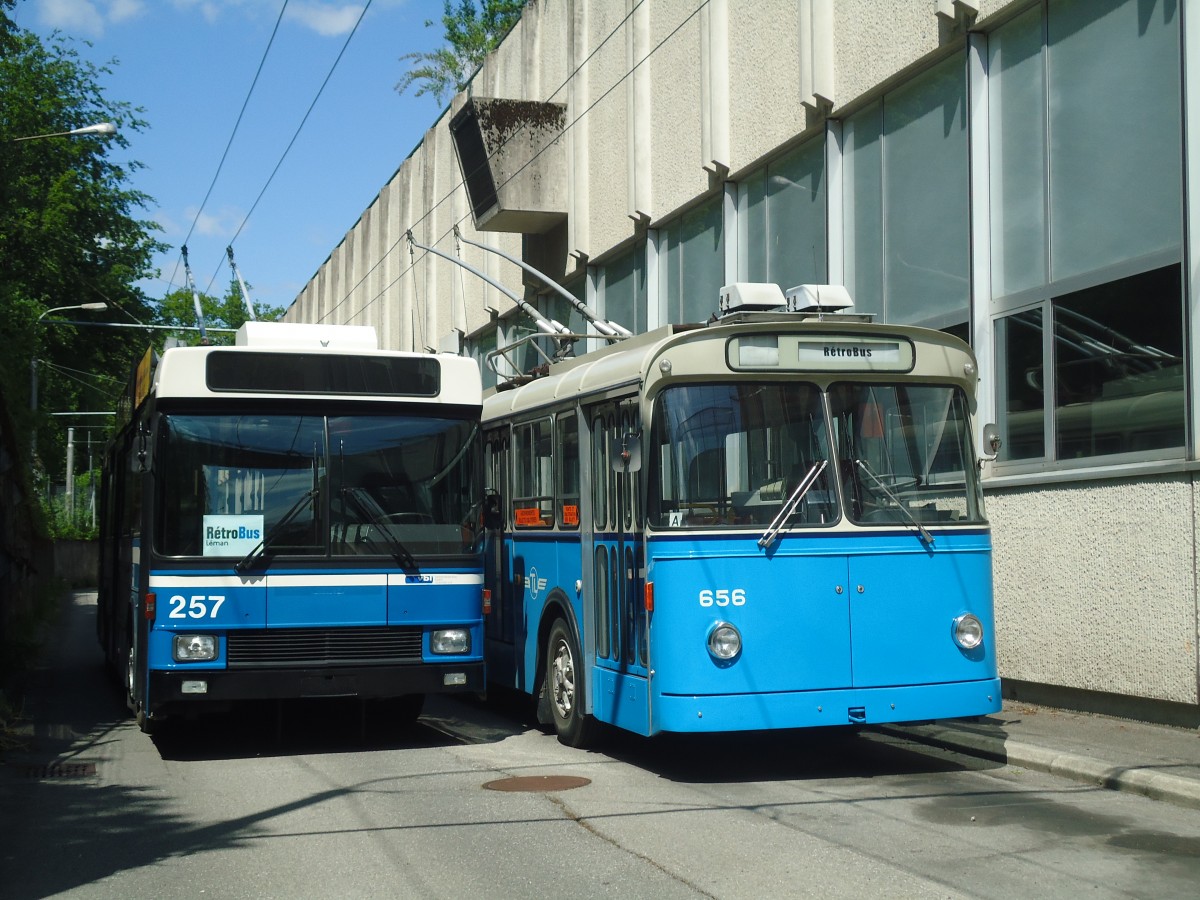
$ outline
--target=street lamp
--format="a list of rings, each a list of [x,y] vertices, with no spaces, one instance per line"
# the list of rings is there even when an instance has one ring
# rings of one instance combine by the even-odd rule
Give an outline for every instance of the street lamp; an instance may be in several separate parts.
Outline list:
[[[31,376],[30,410],[33,421],[31,431],[31,452],[30,457],[31,467],[36,456],[37,438],[36,413],[37,409],[38,382],[37,357],[32,357],[30,362]],[[48,315],[55,312],[78,309],[89,311],[102,311],[108,309],[108,304],[102,301],[57,307],[46,310],[37,318],[38,324]]]
[[[79,309],[91,311],[102,311],[108,308],[107,302],[99,301],[80,304],[57,307],[46,310],[39,316],[37,321],[39,322],[48,315],[52,313],[66,310]]]
[[[12,143],[49,138],[94,135],[107,136],[115,134],[118,130],[113,123],[102,122],[67,131],[27,136],[9,139],[8,143]]]

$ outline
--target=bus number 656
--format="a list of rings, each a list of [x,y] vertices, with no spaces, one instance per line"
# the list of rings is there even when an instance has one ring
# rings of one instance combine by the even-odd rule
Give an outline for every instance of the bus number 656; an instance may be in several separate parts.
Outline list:
[[[738,588],[732,590],[724,589],[713,590],[705,589],[699,592],[699,603],[701,607],[712,607],[741,606],[746,603],[746,593],[744,589]]]

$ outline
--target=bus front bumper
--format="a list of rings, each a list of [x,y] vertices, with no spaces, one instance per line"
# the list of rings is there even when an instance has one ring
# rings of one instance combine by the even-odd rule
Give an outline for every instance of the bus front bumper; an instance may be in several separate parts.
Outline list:
[[[416,694],[454,693],[483,693],[485,686],[484,662],[475,660],[458,664],[418,665],[386,667],[302,668],[225,671],[221,670],[183,669],[151,672],[150,677],[150,712],[181,705],[256,700],[356,697],[364,699],[377,699]]]
[[[687,733],[912,723],[986,715],[1000,711],[1002,702],[1000,678],[979,681],[872,688],[856,688],[756,694],[680,696],[660,695],[654,697],[652,709],[653,732],[678,732]]]

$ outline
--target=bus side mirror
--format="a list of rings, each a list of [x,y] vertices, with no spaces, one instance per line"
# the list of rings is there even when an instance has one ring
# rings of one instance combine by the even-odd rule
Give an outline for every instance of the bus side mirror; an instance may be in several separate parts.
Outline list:
[[[991,461],[996,459],[1002,445],[1002,441],[999,430],[996,424],[990,423],[984,426],[982,435],[985,453],[981,457],[981,461]]]
[[[136,473],[150,472],[152,459],[152,444],[149,430],[144,423],[139,423],[132,453],[129,458],[131,471]]]
[[[623,435],[616,436],[612,439],[611,452],[610,456],[613,470],[619,473],[631,473],[640,471],[641,465],[641,448],[639,432],[629,432]]]

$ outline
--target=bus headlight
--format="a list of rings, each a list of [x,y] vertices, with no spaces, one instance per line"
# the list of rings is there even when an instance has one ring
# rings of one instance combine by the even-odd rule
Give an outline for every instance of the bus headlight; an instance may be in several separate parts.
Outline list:
[[[707,643],[709,653],[717,660],[726,661],[731,660],[739,654],[742,646],[741,635],[734,625],[725,622],[718,622],[709,633]]]
[[[175,634],[173,641],[173,657],[176,662],[210,661],[216,659],[218,647],[217,636],[208,634]]]
[[[430,653],[444,655],[469,653],[471,649],[471,641],[469,629],[445,629],[432,631],[430,635]]]
[[[982,623],[975,615],[968,613],[954,619],[952,631],[955,642],[964,650],[973,650],[982,644],[984,636],[984,631]]]

